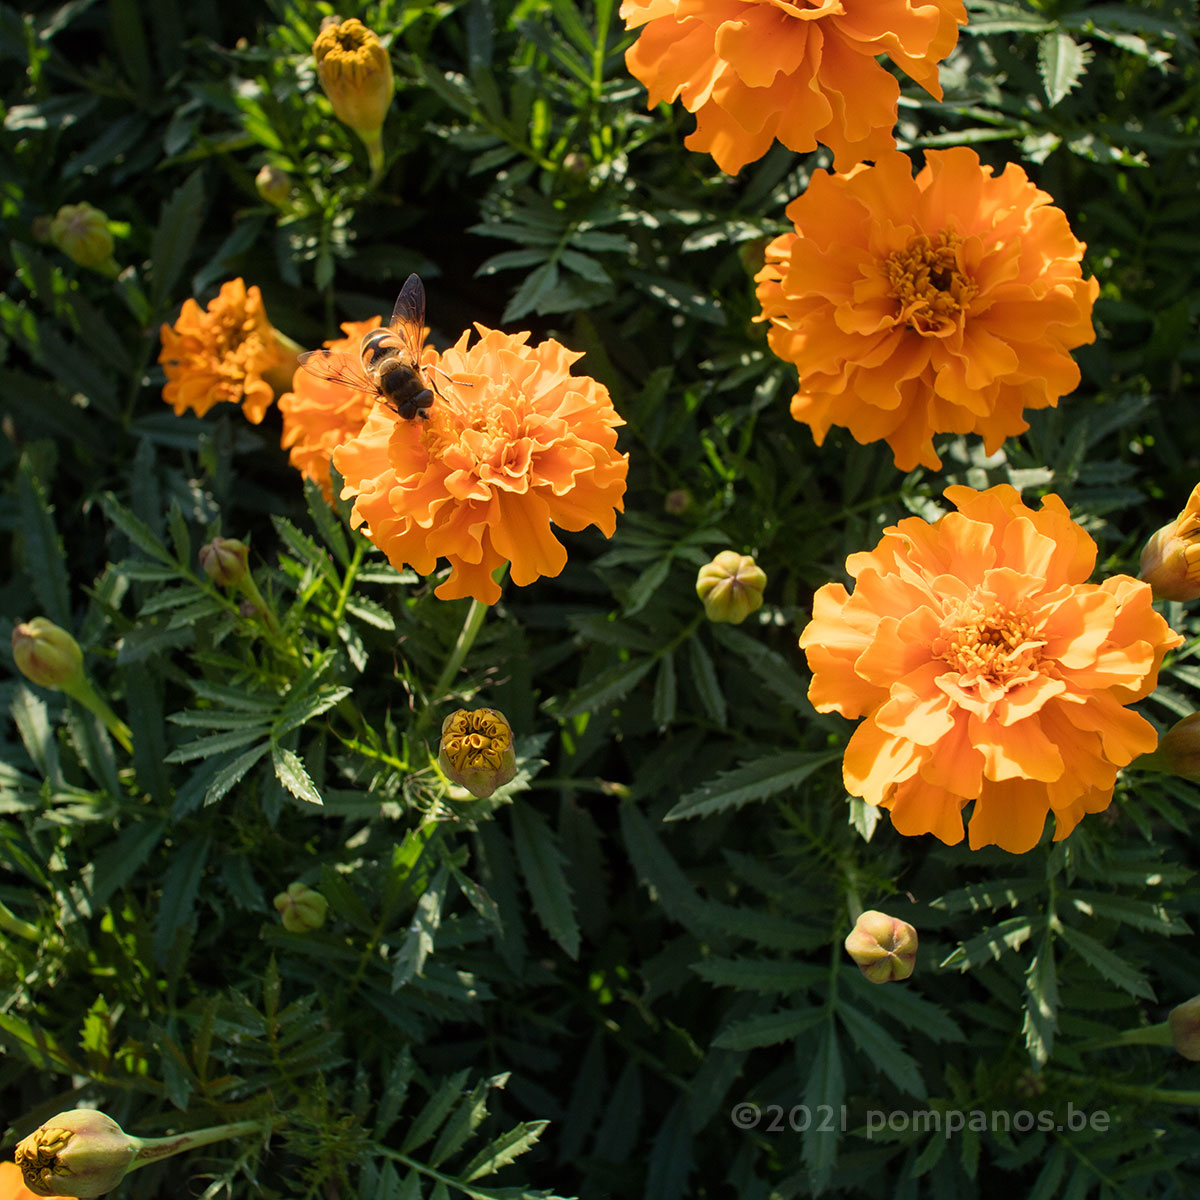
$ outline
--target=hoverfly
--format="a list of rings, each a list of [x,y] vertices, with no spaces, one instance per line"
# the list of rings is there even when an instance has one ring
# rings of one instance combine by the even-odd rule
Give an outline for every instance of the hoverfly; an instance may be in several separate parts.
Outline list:
[[[318,378],[379,396],[402,418],[409,420],[416,418],[426,419],[434,398],[434,389],[426,379],[421,364],[425,327],[425,291],[419,276],[412,272],[402,286],[389,322],[368,332],[360,342],[358,362],[349,354],[324,348],[302,353],[297,360],[303,368]]]

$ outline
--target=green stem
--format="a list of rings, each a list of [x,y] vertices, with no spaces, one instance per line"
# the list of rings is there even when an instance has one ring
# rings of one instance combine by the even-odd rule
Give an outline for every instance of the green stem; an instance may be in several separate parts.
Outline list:
[[[1167,1021],[1159,1024],[1126,1030],[1108,1037],[1092,1039],[1076,1044],[1075,1050],[1088,1050],[1131,1045],[1148,1045],[1169,1046],[1173,1044],[1169,1026]]]
[[[130,1138],[137,1143],[134,1159],[129,1170],[134,1170],[146,1165],[185,1151],[196,1149],[217,1141],[263,1131],[270,1127],[270,1121],[255,1120],[232,1123],[184,1133],[171,1137],[155,1138]]]
[[[382,176],[384,168],[384,156],[382,138],[382,128],[371,131],[356,130],[367,151],[370,169],[370,182],[373,186],[378,183]]]
[[[0,901],[0,930],[33,942],[41,942],[41,936],[36,926],[18,917],[6,906]]]
[[[132,753],[131,731],[127,725],[119,719],[110,707],[100,696],[87,678],[80,673],[78,680],[62,686],[61,690],[81,704],[102,721],[111,734],[119,743],[127,753]]]

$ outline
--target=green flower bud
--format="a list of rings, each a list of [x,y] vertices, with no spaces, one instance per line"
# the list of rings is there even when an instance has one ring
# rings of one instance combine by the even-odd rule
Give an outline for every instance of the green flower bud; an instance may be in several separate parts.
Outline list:
[[[56,690],[73,687],[83,682],[82,651],[73,637],[65,630],[43,617],[37,617],[30,621],[20,623],[14,628],[12,636],[13,657],[19,670],[30,680],[39,686]]]
[[[697,594],[704,604],[706,615],[710,621],[738,624],[762,606],[767,577],[750,556],[727,549],[699,570],[696,583]]]
[[[1167,1021],[1173,1046],[1180,1055],[1192,1061],[1200,1061],[1200,996],[1196,996],[1170,1010]]]
[[[278,208],[287,208],[292,186],[290,175],[278,168],[265,164],[257,173],[255,183],[258,193],[264,201]]]
[[[447,778],[466,789],[477,798],[487,798],[499,787],[513,779],[516,773],[516,765],[512,731],[507,719],[497,710],[483,708],[472,711],[457,710],[445,719],[442,726],[439,763]]]
[[[867,979],[874,983],[907,979],[914,971],[918,940],[916,930],[907,923],[875,910],[869,910],[862,913],[853,929],[844,942],[845,948]]]
[[[63,205],[50,224],[50,240],[55,246],[79,265],[113,276],[117,274],[118,269],[112,256],[114,243],[106,215],[85,201],[75,205]]]
[[[1152,770],[1157,770],[1189,780],[1200,782],[1200,712],[1195,712],[1183,718],[1175,724],[1160,738],[1157,748],[1151,753],[1134,760],[1134,766]]]
[[[140,1140],[128,1136],[115,1121],[102,1112],[86,1109],[73,1109],[53,1117],[18,1144],[15,1151],[15,1160],[30,1191],[39,1196],[97,1197],[115,1188],[132,1168]]]
[[[290,933],[303,933],[318,930],[324,923],[328,907],[326,897],[301,882],[293,882],[286,890],[275,897],[274,906],[281,915],[283,927]]]
[[[236,539],[216,537],[202,547],[199,553],[199,559],[206,576],[217,586],[237,586],[247,573],[249,548],[246,544]]]

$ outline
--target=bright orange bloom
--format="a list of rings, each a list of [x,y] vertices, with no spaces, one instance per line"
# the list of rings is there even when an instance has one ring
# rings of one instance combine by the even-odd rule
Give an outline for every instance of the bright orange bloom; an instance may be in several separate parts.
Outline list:
[[[968,21],[962,0],[623,0],[620,11],[628,29],[644,26],[638,40],[626,53],[627,69],[648,88],[648,107],[680,98],[697,119],[697,129],[684,142],[691,149],[709,152],[723,171],[732,175],[767,152],[776,138],[793,151],[808,153],[820,142],[833,150],[838,170],[894,149],[900,84],[877,60],[883,54],[932,96],[942,99],[937,66],[956,45],[959,27]]]
[[[162,349],[158,360],[164,367],[168,381],[162,395],[179,416],[190,408],[202,417],[218,402],[241,403],[247,420],[260,424],[277,391],[287,386],[288,371],[294,363],[293,345],[270,326],[257,285],[247,289],[241,277],[222,284],[219,295],[203,311],[194,299],[185,300],[175,325],[161,325]]]
[[[328,502],[332,500],[330,465],[334,449],[359,434],[378,398],[377,392],[363,392],[320,378],[299,367],[295,372],[291,390],[280,396],[278,405],[283,418],[281,445],[288,450],[291,465],[320,486]],[[342,323],[343,337],[325,341],[325,348],[351,355],[357,362],[361,342],[366,333],[380,326],[381,318]]]
[[[451,575],[435,591],[443,599],[471,596],[492,605],[501,595],[492,573],[508,561],[514,583],[525,586],[542,576],[557,576],[566,564],[566,551],[551,531],[551,523],[572,531],[595,525],[607,536],[613,535],[617,510],[622,512],[628,459],[616,451],[616,428],[622,424],[603,385],[588,377],[569,374],[571,364],[581,357],[552,339],[528,347],[528,332],[510,335],[476,324],[480,339],[468,348],[469,330],[444,355],[425,347],[424,366],[439,365],[446,375],[437,375],[439,393],[425,420],[403,420],[385,404],[376,405],[359,436],[336,449],[332,460],[347,482],[342,496],[356,495],[352,523],[368,525],[368,535],[398,569],[407,564],[424,576],[434,572],[439,556],[451,562]]]
[[[792,417],[810,425],[819,446],[833,424],[846,427],[859,443],[887,440],[900,470],[941,467],[931,439],[938,433],[979,433],[990,454],[1008,437],[1029,428],[1022,410],[1052,407],[1079,384],[1080,372],[1068,351],[1095,338],[1090,315],[1099,284],[1082,278],[1080,263],[1085,246],[1073,236],[1063,212],[1012,163],[997,178],[968,147],[926,153],[926,165],[914,180],[908,158],[898,152],[843,176],[815,171],[807,190],[786,209],[797,232],[782,234],[768,248],[757,291],[773,352],[799,369],[799,389],[791,403]]]
[[[1097,548],[1056,495],[1046,496],[1038,512],[1025,506],[1012,486],[1000,485],[983,492],[952,485],[944,494],[959,509],[930,524],[914,516],[887,528],[874,551],[852,554],[845,565],[856,581],[853,596],[840,584],[825,584],[814,597],[814,617],[800,638],[813,674],[808,696],[819,711],[864,718],[847,745],[842,767],[846,789],[870,803],[890,809],[894,827],[904,835],[931,833],[950,845],[963,839],[961,809],[974,800],[968,836],[972,849],[994,843],[1011,852],[1025,852],[1039,841],[1048,811],[1056,816],[1055,840],[1065,837],[1086,813],[1105,810],[1111,800],[1117,770],[1156,746],[1155,728],[1126,706],[1150,694],[1166,651],[1182,641],[1153,608],[1149,585],[1122,575],[1089,585]]]
[[[67,1200],[63,1197],[39,1197],[25,1185],[21,1170],[13,1160],[2,1160],[0,1164],[0,1200]]]

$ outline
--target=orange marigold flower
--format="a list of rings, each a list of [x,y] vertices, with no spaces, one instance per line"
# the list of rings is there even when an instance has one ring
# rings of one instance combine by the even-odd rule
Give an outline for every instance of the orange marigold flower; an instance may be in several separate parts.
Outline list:
[[[1089,585],[1097,548],[1057,496],[1047,495],[1040,510],[1028,508],[1009,484],[981,492],[955,485],[944,494],[959,509],[930,524],[912,517],[886,529],[874,551],[850,555],[846,569],[856,581],[853,596],[840,584],[825,584],[814,597],[814,617],[799,639],[814,675],[808,695],[818,710],[863,719],[847,745],[842,768],[847,791],[889,811],[901,835],[932,833],[950,845],[963,837],[961,809],[974,800],[968,835],[971,848],[994,844],[1017,853],[1038,843],[1048,811],[1056,816],[1055,840],[1066,836],[1084,815],[1109,806],[1118,768],[1156,747],[1155,728],[1127,707],[1153,690],[1164,654],[1182,640],[1152,607],[1151,587],[1124,574]]]
[[[283,420],[281,446],[289,451],[290,464],[320,486],[327,501],[333,500],[330,467],[333,451],[360,432],[379,397],[375,391],[364,392],[322,379],[303,369],[296,369],[291,390],[280,396],[278,404]],[[381,323],[380,317],[367,320],[342,323],[343,337],[325,341],[325,347],[358,358],[362,338]]]
[[[162,348],[158,360],[163,366],[168,380],[162,395],[179,416],[190,408],[202,417],[218,402],[241,403],[247,420],[260,424],[276,393],[287,387],[297,347],[272,327],[267,317],[257,285],[247,289],[241,277],[225,283],[204,311],[193,298],[185,301],[175,325],[161,325]]]
[[[0,1164],[0,1200],[66,1200],[66,1197],[40,1197],[25,1185],[21,1170],[13,1160],[2,1160]]]
[[[799,368],[799,388],[790,405],[794,419],[809,424],[819,446],[832,425],[845,426],[859,443],[887,440],[899,468],[941,467],[931,439],[937,433],[979,433],[991,454],[1010,436],[1029,428],[1022,410],[1052,407],[1079,384],[1080,372],[1068,351],[1094,340],[1091,313],[1099,283],[1082,278],[1080,263],[1085,246],[1073,236],[1063,212],[1012,163],[997,178],[968,147],[926,152],[926,167],[913,179],[909,159],[899,152],[845,175],[815,172],[805,193],[786,209],[797,230],[774,239],[758,276],[757,293],[773,351]]]
[[[356,496],[351,522],[368,525],[368,535],[398,569],[407,564],[424,576],[434,572],[439,556],[451,562],[451,575],[435,591],[443,599],[471,596],[490,605],[501,595],[492,573],[509,561],[513,581],[520,586],[562,572],[567,552],[551,531],[551,523],[572,531],[595,525],[608,537],[614,532],[616,512],[623,510],[628,458],[616,452],[616,428],[622,424],[605,387],[589,377],[571,375],[570,365],[581,357],[552,339],[528,347],[529,332],[510,335],[476,324],[480,339],[468,348],[469,330],[443,355],[426,346],[423,365],[441,367],[440,393],[425,421],[401,419],[385,404],[375,406],[360,434],[334,451],[333,462],[346,481],[343,496]]]
[[[776,138],[795,152],[811,152],[819,142],[833,149],[835,165],[842,170],[895,148],[893,130],[898,114],[899,83],[876,59],[883,54],[932,96],[942,99],[937,64],[950,53],[967,18],[962,0],[623,0],[620,13],[628,29],[643,27],[636,43],[625,53],[628,70],[649,89],[648,106],[682,97],[684,106],[697,117],[697,129],[684,142],[691,149],[709,152],[722,170],[732,175],[767,152]]]

